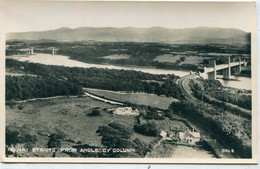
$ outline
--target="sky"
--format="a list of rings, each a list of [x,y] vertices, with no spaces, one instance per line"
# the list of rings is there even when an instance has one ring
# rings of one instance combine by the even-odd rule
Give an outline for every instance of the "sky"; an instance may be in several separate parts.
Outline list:
[[[5,27],[7,32],[17,32],[34,31],[51,30],[63,27],[75,28],[80,27],[148,27],[159,26],[169,28],[186,28],[203,26],[231,28],[237,28],[249,32],[253,28],[249,26],[254,22],[255,14],[255,5],[247,3],[188,3],[152,2],[71,2],[12,2],[6,3],[2,11],[5,22]]]

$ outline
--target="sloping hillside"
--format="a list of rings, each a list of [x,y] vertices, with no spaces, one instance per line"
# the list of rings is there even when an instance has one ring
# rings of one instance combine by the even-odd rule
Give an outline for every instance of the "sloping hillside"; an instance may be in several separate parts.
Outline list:
[[[14,39],[41,40],[39,39],[49,39],[61,41],[85,41],[89,40],[100,41],[120,42],[124,41],[141,42],[155,42],[178,43],[201,43],[205,42],[210,43],[248,43],[250,38],[250,34],[238,29],[201,27],[194,28],[176,29],[172,29],[159,27],[145,28],[134,28],[130,27],[122,28],[104,27],[100,28],[88,27],[82,27],[74,29],[66,28],[65,27],[60,29],[44,31],[36,32],[29,32],[7,33],[7,40]]]

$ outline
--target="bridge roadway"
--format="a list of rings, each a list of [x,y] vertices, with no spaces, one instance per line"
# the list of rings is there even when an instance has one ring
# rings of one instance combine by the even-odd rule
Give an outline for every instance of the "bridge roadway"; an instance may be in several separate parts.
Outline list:
[[[220,65],[216,65],[216,71],[220,70],[227,69],[229,68],[229,64],[222,64]],[[239,66],[241,64],[242,65],[246,63],[243,61],[239,62],[232,62],[230,63],[230,67]],[[214,67],[209,67],[211,68],[205,68],[205,73],[215,72],[214,71]]]

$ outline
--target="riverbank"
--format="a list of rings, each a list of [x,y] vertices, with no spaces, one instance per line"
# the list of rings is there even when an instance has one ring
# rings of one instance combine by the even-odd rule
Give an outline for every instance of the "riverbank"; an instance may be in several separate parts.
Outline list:
[[[129,70],[139,71],[142,72],[152,74],[161,74],[165,75],[169,74],[173,74],[177,76],[182,77],[188,75],[191,71],[174,70],[160,69],[148,67],[144,67],[118,66],[106,64],[106,65],[102,64],[86,63],[79,61],[70,59],[70,57],[61,55],[55,55],[40,53],[33,55],[28,55],[25,57],[16,57],[8,56],[8,58],[17,59],[15,60],[22,61],[26,61],[30,62],[43,64],[48,65],[64,66],[69,67],[73,67],[90,68],[92,67],[106,69]],[[236,87],[238,88],[251,90],[251,78],[247,77],[231,77],[240,81],[228,81],[221,79],[218,80],[226,87]],[[217,77],[221,77],[224,75],[217,75]]]
[[[8,57],[14,59],[15,59],[19,61],[25,61],[49,65],[53,65],[71,67],[91,68],[92,67],[106,69],[128,70],[140,71],[141,72],[153,74],[162,74],[166,75],[169,74],[173,74],[181,77],[186,75],[189,74],[189,71],[173,70],[169,70],[153,68],[140,67],[134,66],[136,67],[126,66],[119,66],[108,64],[101,64],[87,63],[80,61],[70,59],[70,57],[62,55],[55,55],[40,53],[38,54],[32,55],[28,55],[28,57],[20,57],[22,58],[16,57]]]
[[[74,60],[86,63],[96,64],[109,65],[119,66],[128,67],[136,67],[140,68],[157,69],[170,70],[183,71],[188,71],[186,72],[195,71],[200,71],[197,69],[197,65],[189,63],[183,65],[191,65],[191,67],[182,67],[181,63],[180,65],[176,64],[169,62],[165,63],[156,61],[155,63],[154,60],[150,62],[150,61],[144,65],[141,65],[137,63],[133,64],[129,64],[129,62],[120,62],[122,63],[115,62],[114,63],[112,59],[110,60],[100,60],[96,61],[90,60],[81,59],[77,57],[73,58],[74,57],[69,56],[71,60]],[[98,57],[101,58],[105,58],[103,57]],[[131,59],[131,57],[127,58],[130,59]],[[107,57],[106,55],[105,57]],[[126,59],[125,57],[124,59]]]

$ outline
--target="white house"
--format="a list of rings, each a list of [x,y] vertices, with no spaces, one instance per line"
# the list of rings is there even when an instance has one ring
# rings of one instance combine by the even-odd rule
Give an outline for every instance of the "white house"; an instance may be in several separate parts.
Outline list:
[[[138,116],[140,114],[139,110],[135,109],[134,111],[132,108],[133,107],[118,107],[120,108],[109,109],[113,111],[113,114],[120,115],[125,115],[134,116]]]
[[[179,132],[179,138],[181,142],[191,144],[195,144],[199,142],[200,142],[201,138],[200,132],[196,131],[189,131],[189,130],[185,132]]]
[[[164,131],[162,131],[161,130],[160,135],[164,141],[167,137],[167,133]]]

